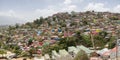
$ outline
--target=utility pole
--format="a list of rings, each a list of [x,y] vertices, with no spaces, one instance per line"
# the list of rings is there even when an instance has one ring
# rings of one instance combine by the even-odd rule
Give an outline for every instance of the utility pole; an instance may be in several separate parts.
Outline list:
[[[119,33],[120,33],[118,29],[117,32],[118,36],[116,40],[117,40],[116,43],[116,60],[118,60],[119,49],[120,43]]]
[[[116,36],[115,34],[116,40],[116,60],[118,60],[118,56],[120,43],[119,40],[120,42],[120,36],[119,38],[120,34],[119,28],[116,28],[115,30],[116,34],[115,32]],[[117,26],[116,24],[115,27]]]
[[[95,52],[96,50],[95,45],[92,33],[92,29],[91,31],[92,27],[92,26],[89,25],[90,29],[90,34],[92,45],[94,49]]]

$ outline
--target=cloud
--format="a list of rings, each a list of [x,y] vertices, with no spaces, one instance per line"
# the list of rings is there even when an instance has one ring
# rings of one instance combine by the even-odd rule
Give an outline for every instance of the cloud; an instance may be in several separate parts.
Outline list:
[[[118,13],[120,13],[120,5],[118,5],[113,8],[113,12]]]
[[[64,9],[63,7],[61,11],[69,12],[73,11],[77,11],[77,6],[75,5],[68,5],[70,6],[66,6]]]
[[[46,7],[41,9],[42,8],[37,8],[31,11],[27,12],[28,11],[24,12],[18,12],[14,10],[11,9],[7,11],[1,11],[0,14],[0,20],[1,18],[0,24],[10,24],[22,22],[29,22],[27,21],[31,22],[37,18],[39,18],[41,16],[45,17],[50,16],[56,13],[61,12],[65,12],[78,11],[78,9],[77,5],[74,4],[76,3],[80,2],[79,3],[83,1],[84,0],[64,0],[63,2],[59,3],[56,5],[50,5]],[[12,21],[9,23],[5,22],[7,21]]]
[[[64,2],[63,3],[67,5],[69,5],[73,3],[80,3],[84,1],[85,0],[64,0]]]
[[[0,16],[0,25],[13,25],[17,23],[21,24],[26,22],[21,19],[19,19],[14,17],[6,16]]]
[[[39,7],[34,8],[31,10],[27,10],[20,12],[20,10],[16,11],[12,9],[10,9],[7,11],[0,11],[0,24],[3,23],[5,24],[7,20],[8,21],[13,21],[10,23],[14,23],[12,22],[16,23],[16,21],[24,21],[22,22],[30,21],[30,22],[41,16],[45,17],[50,16],[56,13],[60,12],[64,12],[79,11],[89,11],[93,10],[99,12],[97,11],[101,12],[108,11],[117,13],[119,12],[120,14],[120,6],[119,4],[113,7],[114,8],[109,8],[108,5],[104,4],[106,3],[91,2],[89,3],[88,1],[82,0],[63,0],[54,4],[55,2],[54,3],[50,5],[51,4],[47,4],[50,2],[52,3],[53,0],[49,0],[49,1],[48,3],[48,0],[44,0],[46,1],[45,7],[44,8],[40,8],[42,7],[38,5]],[[87,3],[88,3],[88,5],[84,5]],[[36,3],[35,5],[37,5]],[[1,17],[5,17],[3,18]],[[5,18],[6,17],[6,20]]]
[[[43,9],[36,9],[35,12],[33,12],[34,17],[33,18],[37,17],[36,18],[41,16],[44,16],[44,17],[50,16],[58,12],[71,12],[71,11],[78,11],[78,9],[77,9],[77,5],[72,4],[74,2],[73,0],[65,0],[65,1],[63,1],[63,3],[60,3],[61,4],[55,5],[53,6],[53,5],[51,5]],[[75,0],[75,2],[78,1],[78,0]],[[81,1],[79,0],[79,1]]]
[[[67,5],[71,4],[73,2],[70,0],[65,0],[63,3]]]
[[[9,25],[19,23],[21,23],[19,24],[27,22],[27,20],[25,20],[25,15],[24,17],[21,13],[21,16],[19,12],[19,14],[15,12],[15,11],[11,9],[12,10],[4,11],[0,12],[0,25],[4,25],[8,24]]]
[[[35,16],[40,16],[38,17],[42,16],[46,17],[51,15],[55,13],[56,13],[58,12],[53,9],[47,8],[45,9],[36,9],[34,13]]]
[[[3,16],[12,17],[18,18],[21,19],[19,18],[23,19],[24,18],[24,14],[17,13],[13,10],[12,9],[7,11],[2,11],[0,12],[0,16]]]
[[[103,12],[106,11],[110,11],[110,9],[104,6],[106,5],[102,3],[89,3],[84,9],[84,11],[91,11],[91,10]]]
[[[10,10],[6,12],[0,12],[0,16],[7,16],[14,17],[15,16],[15,12],[12,10]]]
[[[107,6],[103,3],[90,3],[82,10],[85,11],[92,11],[93,10],[99,12],[103,12],[107,11],[115,13],[120,13],[120,5],[117,5],[112,8],[105,7]]]

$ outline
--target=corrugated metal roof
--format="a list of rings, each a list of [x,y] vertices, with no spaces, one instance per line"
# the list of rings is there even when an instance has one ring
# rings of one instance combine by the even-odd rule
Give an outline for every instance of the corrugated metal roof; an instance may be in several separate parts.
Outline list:
[[[64,56],[68,55],[68,53],[64,48],[63,50],[59,50],[59,54],[62,56]]]
[[[90,53],[93,52],[93,51],[86,47],[82,45],[81,46],[77,46],[77,49],[85,51],[86,53]]]

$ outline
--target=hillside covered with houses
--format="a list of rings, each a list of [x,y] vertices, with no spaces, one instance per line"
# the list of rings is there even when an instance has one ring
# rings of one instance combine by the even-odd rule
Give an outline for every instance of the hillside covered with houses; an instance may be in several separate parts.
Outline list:
[[[34,60],[77,60],[95,60],[116,59],[120,59],[120,15],[119,13],[103,12],[88,11],[84,12],[75,12],[73,11],[69,13],[67,12],[62,12],[54,14],[51,16],[45,17],[41,17],[37,19],[36,19],[32,22],[28,22],[24,24],[21,25],[17,24],[13,26],[10,26],[4,29],[2,28],[0,28],[0,59],[13,59],[21,57],[30,58]]]

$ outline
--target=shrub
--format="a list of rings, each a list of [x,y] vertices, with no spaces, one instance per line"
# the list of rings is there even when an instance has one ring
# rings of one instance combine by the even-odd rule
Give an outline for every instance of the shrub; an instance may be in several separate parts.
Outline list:
[[[89,59],[86,53],[82,50],[78,52],[74,59],[75,60],[89,60]]]

